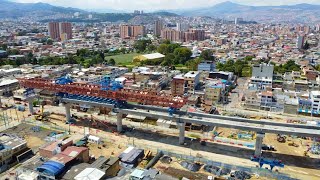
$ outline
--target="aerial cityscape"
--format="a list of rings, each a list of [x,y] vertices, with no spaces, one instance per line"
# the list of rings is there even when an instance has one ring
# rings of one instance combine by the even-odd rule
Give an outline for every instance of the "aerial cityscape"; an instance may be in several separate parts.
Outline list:
[[[0,0],[0,180],[178,180],[241,180],[250,179],[317,180],[320,176],[320,0],[311,0],[258,1],[254,0],[171,0],[158,1],[144,0],[103,0],[99,1],[77,0]]]

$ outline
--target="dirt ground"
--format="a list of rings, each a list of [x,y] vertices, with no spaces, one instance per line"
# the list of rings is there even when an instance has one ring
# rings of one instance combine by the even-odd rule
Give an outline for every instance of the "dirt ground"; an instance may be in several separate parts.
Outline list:
[[[97,158],[97,157],[102,156],[108,157],[111,156],[116,156],[116,157],[128,147],[119,145],[118,146],[113,143],[107,142],[102,143],[104,144],[97,145],[99,144],[89,143],[88,146],[90,154]],[[104,145],[105,147],[102,146]]]
[[[248,154],[252,154],[248,150],[238,149],[234,147],[230,147],[225,145],[214,144],[204,147],[199,144],[195,143],[190,146],[191,150],[186,147],[177,146],[178,139],[177,134],[171,133],[158,134],[161,130],[146,132],[140,132],[136,131],[130,132],[126,132],[124,136],[113,131],[117,128],[114,124],[103,125],[98,123],[99,129],[101,130],[95,130],[95,127],[91,126],[90,133],[103,138],[105,148],[100,145],[90,144],[89,146],[91,155],[98,157],[102,155],[107,156],[117,156],[127,148],[128,144],[144,145],[146,150],[149,148],[163,148],[173,152],[185,154],[200,152],[207,158],[216,161],[230,163],[237,160],[237,164],[242,165],[252,166],[252,164],[245,164],[250,162]],[[276,135],[267,134],[264,140],[264,144],[273,145],[279,151],[271,153],[266,153],[266,156],[273,158],[280,158],[285,161],[285,168],[280,172],[298,175],[299,179],[320,179],[319,167],[319,158],[310,159],[310,158],[303,157],[303,153],[307,148],[308,141],[302,140],[302,147],[301,144],[300,139],[292,139],[301,146],[296,148],[288,146],[287,143],[283,144],[276,141]],[[14,132],[26,138],[31,147],[38,147],[45,142],[42,140],[52,131],[48,130],[43,130],[38,133],[35,133],[29,129],[33,126],[25,126],[25,125],[12,130],[8,130],[4,132]],[[201,170],[196,173],[194,173],[185,169],[177,162],[172,167],[165,164],[156,164],[157,167],[166,173],[177,177],[182,174],[191,179],[207,179],[208,173]],[[71,132],[78,134],[84,132],[84,128],[82,126],[88,127],[88,122],[78,121],[75,126],[71,126]],[[52,122],[65,129],[69,126],[63,120],[66,118],[56,115],[52,115]],[[226,137],[232,133],[236,133],[237,130],[222,128],[217,128],[218,132],[223,131],[222,135]],[[297,167],[296,166],[300,164],[304,164]],[[193,177],[197,175],[200,177]]]
[[[178,161],[173,158],[173,160],[170,164],[166,164],[159,161],[154,167],[155,168],[167,174],[173,176],[171,177],[180,178],[185,177],[191,180],[197,180],[204,179],[208,179],[208,176],[210,176],[210,174],[202,171],[202,170],[198,172],[195,173],[183,168],[179,163]]]
[[[6,130],[2,132],[5,133],[15,134],[26,139],[28,147],[32,148],[30,149],[34,149],[38,148],[45,143],[44,139],[53,131],[51,130],[46,129],[42,128],[41,127],[39,132],[35,132],[32,130],[31,130],[33,126],[25,123],[23,123],[19,125],[12,128]]]

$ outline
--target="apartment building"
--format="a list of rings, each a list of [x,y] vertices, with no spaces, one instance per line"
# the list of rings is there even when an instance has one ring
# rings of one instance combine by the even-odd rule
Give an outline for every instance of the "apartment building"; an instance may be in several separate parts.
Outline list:
[[[145,26],[141,25],[121,25],[120,28],[120,38],[125,39],[135,38],[139,36],[143,36],[147,33],[146,32]]]
[[[160,36],[161,34],[161,29],[162,31],[164,24],[163,26],[163,21],[159,20],[156,20],[154,24],[154,35],[156,36]]]
[[[312,103],[312,110],[311,110],[313,114],[319,114],[320,106],[320,91],[311,91],[310,94],[310,99]]]
[[[171,82],[171,94],[175,96],[178,95],[182,95],[184,94],[185,82],[184,77],[181,75],[177,75],[175,76],[174,76]]]
[[[196,89],[200,82],[200,72],[196,71],[191,71],[187,73],[184,75],[185,85],[186,83],[186,88],[189,92],[190,89],[190,91],[194,91]]]
[[[213,83],[215,84],[210,84],[206,85],[205,90],[205,98],[204,96],[205,104],[207,105],[211,105],[218,102],[222,100],[222,94],[224,91],[225,87],[223,83]]]
[[[266,89],[267,86],[272,86],[273,75],[274,67],[273,65],[267,64],[261,64],[257,65],[254,65],[252,69],[252,76],[250,79],[251,82],[249,83],[257,85],[257,88],[260,89]]]
[[[183,32],[182,31],[178,31],[171,29],[165,29],[161,31],[161,38],[164,39],[169,40],[175,42],[183,42],[184,38]]]
[[[48,25],[48,29],[49,35],[51,39],[59,39],[60,37],[60,35],[59,22],[49,22]]]
[[[72,24],[68,22],[61,22],[59,25],[60,37],[60,39],[62,35],[64,36],[64,40],[72,39]]]
[[[72,24],[68,22],[60,22],[62,23],[56,22],[49,22],[48,25],[48,30],[50,38],[56,40],[61,40],[61,39],[65,40],[72,39]]]

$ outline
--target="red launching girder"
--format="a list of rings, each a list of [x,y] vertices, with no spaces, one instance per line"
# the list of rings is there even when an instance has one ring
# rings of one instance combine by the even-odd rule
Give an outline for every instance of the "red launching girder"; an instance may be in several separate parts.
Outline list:
[[[147,105],[154,105],[166,107],[180,108],[186,104],[186,100],[180,97],[176,97],[164,95],[155,92],[149,91],[143,91],[127,89],[123,89],[114,91],[108,90],[110,91],[101,90],[101,86],[97,85],[77,83],[72,83],[64,85],[55,84],[54,80],[47,80],[39,78],[27,79],[29,78],[17,78],[21,86],[28,88],[40,89],[52,91],[57,93],[59,92],[77,95],[82,95],[113,99],[118,100],[133,102],[141,103]]]

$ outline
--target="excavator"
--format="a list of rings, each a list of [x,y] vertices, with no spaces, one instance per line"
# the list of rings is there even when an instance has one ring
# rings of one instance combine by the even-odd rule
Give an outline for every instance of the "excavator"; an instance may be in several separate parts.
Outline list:
[[[44,112],[44,107],[46,104],[46,102],[44,101],[42,101],[40,107],[41,107],[40,112],[40,113],[35,115],[35,120],[42,121],[48,121],[48,116],[51,114],[48,112]]]

